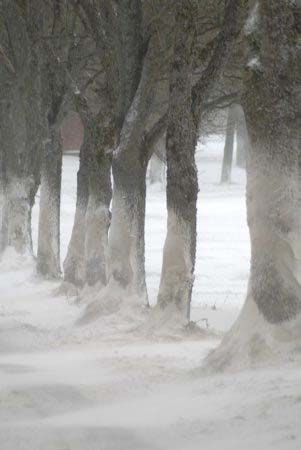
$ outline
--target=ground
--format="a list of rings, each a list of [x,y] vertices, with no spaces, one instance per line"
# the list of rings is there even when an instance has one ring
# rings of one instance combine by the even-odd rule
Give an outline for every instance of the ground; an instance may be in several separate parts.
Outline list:
[[[6,254],[0,264],[0,450],[186,450],[207,449],[298,450],[301,445],[301,386],[300,367],[294,362],[281,366],[255,368],[223,374],[209,374],[203,371],[202,364],[208,352],[217,346],[224,332],[228,330],[238,315],[246,293],[250,253],[244,201],[245,178],[243,170],[235,169],[231,186],[219,186],[222,142],[215,140],[199,147],[197,154],[200,186],[198,213],[198,251],[192,317],[205,331],[197,335],[142,336],[139,332],[127,332],[136,326],[135,315],[129,312],[115,319],[108,317],[83,327],[75,325],[84,307],[73,299],[55,295],[58,284],[41,280],[35,275],[32,261]],[[148,189],[146,235],[146,255],[147,279],[151,304],[155,302],[158,289],[166,223],[164,192],[159,185]],[[62,257],[66,253],[74,211],[77,158],[68,154],[64,159],[62,215]],[[34,208],[34,239],[36,243],[38,208]],[[139,324],[143,323],[147,312],[139,313]]]

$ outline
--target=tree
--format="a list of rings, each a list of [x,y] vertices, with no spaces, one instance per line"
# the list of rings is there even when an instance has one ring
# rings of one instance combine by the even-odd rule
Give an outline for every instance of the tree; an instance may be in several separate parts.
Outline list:
[[[23,8],[21,2],[4,0],[0,5],[0,32],[1,48],[0,81],[1,85],[0,100],[0,126],[1,146],[0,169],[0,200],[1,220],[0,241],[2,250],[11,247],[17,252],[22,254],[27,253],[32,254],[31,224],[31,212],[34,202],[35,195],[39,184],[41,152],[43,136],[43,127],[40,98],[41,92],[41,80],[37,46],[33,32],[33,23],[39,22],[40,18],[38,9],[31,5],[28,9]]]
[[[86,279],[85,260],[85,228],[86,214],[89,197],[89,177],[88,156],[90,144],[89,140],[89,136],[86,129],[84,127],[84,135],[82,144],[80,150],[79,161],[79,169],[77,175],[77,184],[76,209],[70,242],[69,242],[67,254],[63,264],[64,274],[64,279],[65,287],[78,289],[83,287]]]
[[[167,321],[173,320],[176,326],[187,324],[190,319],[190,308],[194,276],[194,268],[196,248],[196,220],[197,180],[194,158],[195,147],[198,136],[198,131],[205,109],[205,105],[208,100],[224,66],[231,46],[240,34],[240,17],[242,6],[241,2],[231,0],[226,3],[223,25],[212,41],[206,43],[210,50],[204,51],[207,56],[203,62],[201,74],[193,84],[192,69],[194,61],[192,55],[193,45],[197,41],[193,38],[197,2],[179,2],[177,11],[179,23],[175,28],[174,58],[170,77],[170,94],[169,125],[166,144],[167,152],[167,193],[168,227],[164,250],[160,286],[158,297],[158,308],[162,311]]]
[[[246,301],[240,316],[230,332],[221,345],[208,359],[208,365],[219,369],[245,361],[249,363],[259,362],[263,358],[274,358],[290,355],[300,344],[300,332],[301,288],[299,276],[300,264],[300,124],[300,97],[301,75],[300,32],[298,20],[301,7],[285,0],[262,0],[251,5],[250,15],[245,27],[246,38],[248,43],[248,60],[245,68],[243,105],[250,138],[250,149],[247,167],[247,208],[251,242],[251,271]]]
[[[167,125],[161,120],[166,104],[166,88],[167,84],[162,75],[166,67],[165,61],[166,57],[165,50],[170,26],[158,28],[158,20],[162,20],[162,16],[157,16],[156,20],[152,20],[154,5],[136,0],[130,0],[116,4],[107,1],[105,11],[99,1],[93,6],[82,0],[81,4],[92,31],[100,54],[104,51],[110,55],[109,61],[113,69],[106,65],[103,70],[108,81],[109,91],[114,91],[114,100],[111,107],[113,127],[115,131],[115,147],[112,153],[112,170],[114,179],[111,224],[109,238],[107,266],[107,288],[101,293],[101,297],[108,300],[113,297],[134,299],[139,304],[148,304],[145,277],[144,244],[144,223],[145,219],[146,173],[148,162],[157,141]],[[107,33],[100,33],[100,23]]]
[[[235,107],[234,105],[229,108],[228,113],[227,119],[226,132],[224,150],[221,179],[221,183],[231,183],[231,174],[233,158],[234,144],[235,122]]]
[[[78,89],[73,102],[84,126],[84,141],[81,149],[77,193],[77,206],[72,234],[64,264],[64,278],[65,284],[71,284],[81,289],[86,285],[90,287],[96,285],[98,290],[106,285],[107,279],[108,230],[110,223],[110,213],[109,208],[112,196],[111,179],[111,168],[112,152],[116,143],[116,110],[117,100],[116,91],[117,79],[115,55],[116,47],[115,36],[112,31],[115,14],[109,1],[104,6],[100,1],[93,4],[81,0],[77,15],[84,39],[77,45],[78,58],[82,61],[81,68],[76,75]],[[102,33],[101,29],[106,29],[109,33]],[[88,51],[89,57],[87,61],[86,55]]]
[[[195,10],[193,1],[181,2],[177,4],[175,29],[174,52],[170,78],[170,98],[166,144],[167,166],[167,190],[168,230],[164,248],[164,255],[158,301],[159,308],[168,309],[171,316],[179,313],[186,321],[189,316],[189,312],[195,260],[196,240],[196,205],[198,188],[196,167],[194,157],[197,133],[197,125],[194,120],[191,108],[192,82],[192,65],[195,31],[193,20]]]
[[[42,100],[46,137],[43,150],[43,158],[41,172],[41,181],[37,260],[37,272],[48,278],[57,278],[61,276],[60,257],[60,210],[61,190],[62,156],[61,126],[64,115],[64,102],[69,91],[75,89],[74,82],[70,75],[73,59],[73,49],[76,44],[76,20],[71,6],[59,0],[50,5],[44,5],[43,30],[36,29],[35,34],[40,44],[40,57],[42,68]],[[42,37],[39,35],[42,30]]]

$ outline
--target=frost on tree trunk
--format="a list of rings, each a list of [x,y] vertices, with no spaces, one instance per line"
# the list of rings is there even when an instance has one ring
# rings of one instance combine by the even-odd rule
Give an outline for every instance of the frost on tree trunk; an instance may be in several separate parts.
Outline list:
[[[221,183],[231,183],[231,174],[233,158],[234,143],[235,121],[235,106],[231,106],[228,111],[228,112],[225,141],[222,168],[221,179]]]
[[[80,151],[80,163],[77,175],[77,194],[76,209],[71,237],[68,248],[67,254],[63,264],[64,274],[64,281],[67,283],[79,288],[83,287],[85,280],[85,239],[86,229],[85,224],[87,207],[89,194],[88,175],[88,162],[89,140],[86,132]]]
[[[5,59],[1,58],[0,71],[1,88],[0,93],[0,133],[1,145],[0,168],[0,250],[4,251],[7,247],[11,247],[19,254],[32,254],[31,226],[31,212],[39,179],[41,131],[39,93],[39,72],[36,67],[38,63],[26,22],[22,16],[15,2],[4,2],[1,8],[1,20],[9,25],[9,29],[4,26],[0,27],[1,52]]]
[[[37,263],[37,272],[48,278],[57,278],[61,276],[60,263],[60,209],[61,187],[62,159],[62,145],[60,127],[56,124],[49,125],[49,135],[48,139],[45,143],[42,167],[41,178],[40,203],[38,240]]]
[[[244,77],[245,91],[243,102],[251,144],[247,167],[247,208],[251,242],[251,270],[247,298],[241,314],[237,321],[218,349],[209,356],[208,361],[209,366],[219,369],[229,366],[264,362],[269,359],[293,357],[300,353],[301,335],[301,289],[300,266],[301,254],[300,235],[301,231],[300,196],[300,155],[301,103],[300,92],[301,56],[298,41],[300,34],[295,19],[296,8],[293,4],[283,0],[264,0],[254,3],[245,30],[249,44],[250,53]]]
[[[113,178],[114,176],[112,211],[112,218],[109,239],[109,285],[122,291],[129,297],[135,301],[142,304],[148,304],[148,300],[145,279],[145,262],[144,249],[145,245],[144,236],[145,212],[146,182],[146,173],[147,161],[140,161],[135,151],[129,147],[123,150],[124,153],[117,154],[113,160]]]
[[[167,160],[167,204],[168,214],[167,235],[164,248],[162,272],[158,297],[158,308],[166,312],[166,317],[179,323],[186,324],[190,317],[190,306],[194,275],[196,244],[196,207],[198,187],[197,172],[194,158],[197,133],[197,128],[194,122],[191,107],[191,54],[193,38],[191,7],[191,2],[180,2],[177,12],[177,21],[174,48],[174,57],[171,69],[170,96],[170,102],[166,144]]]
[[[121,300],[125,298],[131,300],[133,304],[148,305],[148,298],[145,277],[145,212],[146,190],[146,172],[150,154],[147,137],[151,131],[145,134],[151,109],[155,96],[153,89],[155,77],[153,72],[155,69],[151,59],[146,59],[138,88],[133,101],[124,122],[120,138],[120,143],[114,153],[112,164],[114,182],[113,187],[112,216],[109,237],[108,282],[108,292],[116,292]],[[155,124],[152,129],[156,129]]]
[[[27,253],[32,254],[31,224],[31,212],[38,183],[36,169],[39,160],[38,149],[36,146],[32,145],[28,126],[35,128],[34,117],[29,125],[25,110],[20,107],[20,94],[18,89],[11,89],[9,93],[9,99],[3,99],[0,108],[0,115],[1,127],[0,131],[2,146],[0,168],[1,172],[0,191],[0,217],[1,229],[0,233],[1,251],[5,250],[8,246],[13,248],[18,253],[23,254]],[[33,137],[38,141],[38,134]],[[36,101],[33,95],[32,102]]]
[[[243,109],[238,104],[236,111],[236,163],[237,167],[244,169],[246,168],[246,164],[247,156],[249,152],[249,145],[250,147],[248,131],[246,125],[245,115]]]
[[[105,286],[107,282],[108,231],[110,222],[110,213],[109,209],[112,195],[111,184],[111,158],[107,152],[109,149],[106,144],[108,140],[106,127],[98,126],[95,124],[89,124],[90,129],[88,159],[88,171],[89,175],[88,180],[89,197],[86,211],[85,224],[85,281],[88,286],[92,286],[99,282],[101,286]]]

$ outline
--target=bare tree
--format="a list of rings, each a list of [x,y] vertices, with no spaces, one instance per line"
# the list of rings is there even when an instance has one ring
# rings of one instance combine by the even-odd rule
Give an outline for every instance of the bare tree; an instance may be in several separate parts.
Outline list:
[[[39,15],[36,9],[31,6],[24,10],[19,2],[5,0],[0,3],[0,32],[1,48],[0,81],[1,85],[0,100],[0,119],[1,153],[0,163],[1,187],[0,198],[1,222],[0,239],[2,251],[8,246],[12,247],[19,253],[32,253],[31,224],[31,212],[39,182],[40,162],[43,134],[43,124],[41,118],[40,88],[41,86],[40,69],[36,42],[33,37],[33,21],[39,21]]]
[[[72,6],[59,0],[52,3],[47,2],[44,6],[44,17],[42,30],[36,30],[36,37],[40,43],[40,57],[43,69],[42,74],[42,100],[45,120],[46,138],[44,144],[41,177],[39,224],[37,259],[37,270],[40,274],[49,278],[57,278],[61,276],[60,257],[60,210],[61,190],[62,156],[61,126],[64,114],[64,103],[69,90],[75,90],[74,82],[70,76],[72,62],[73,48],[76,43],[76,20]]]
[[[208,364],[219,369],[235,364],[242,359],[248,363],[260,362],[261,358],[274,358],[289,354],[300,344],[300,332],[301,288],[298,274],[300,269],[300,125],[300,113],[301,59],[299,42],[300,32],[298,19],[301,8],[285,0],[261,0],[251,5],[250,15],[245,27],[245,31],[248,43],[248,60],[246,64],[244,79],[245,91],[243,102],[250,139],[250,149],[247,167],[247,199],[248,221],[251,239],[251,273],[247,298],[241,314],[233,328],[217,350],[209,358]]]
[[[182,23],[176,27],[174,54],[174,61],[172,66],[170,87],[171,91],[169,115],[170,122],[167,137],[167,188],[168,230],[164,249],[163,262],[158,300],[158,305],[164,312],[167,321],[174,317],[177,325],[182,325],[189,322],[191,298],[194,278],[194,270],[196,246],[196,219],[197,179],[194,160],[195,145],[197,141],[199,126],[205,111],[205,105],[212,93],[214,87],[226,62],[231,46],[239,36],[241,27],[240,19],[242,3],[234,0],[229,0],[226,5],[223,25],[212,41],[206,43],[205,60],[196,82],[191,81],[192,69],[194,61],[191,56],[195,17],[198,5],[194,2],[179,2],[178,8],[178,20]],[[171,309],[175,314],[169,315]]]
[[[231,183],[231,174],[233,159],[234,145],[235,123],[235,119],[236,113],[234,105],[229,108],[228,112],[226,130],[224,149],[221,178],[221,183]]]

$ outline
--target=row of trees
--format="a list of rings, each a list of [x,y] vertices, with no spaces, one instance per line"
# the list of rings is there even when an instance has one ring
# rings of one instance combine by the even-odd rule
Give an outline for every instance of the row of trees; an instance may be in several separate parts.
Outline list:
[[[266,321],[277,324],[294,319],[300,310],[300,286],[298,277],[300,128],[300,4],[289,0],[213,0],[207,1],[183,0],[175,2],[158,0],[0,0],[0,118],[1,152],[0,167],[1,251],[10,246],[20,253],[32,251],[30,216],[37,188],[41,188],[37,267],[38,272],[47,277],[59,277],[61,272],[59,232],[62,149],[60,129],[64,115],[71,110],[77,111],[85,128],[78,175],[76,213],[67,256],[64,262],[64,284],[79,289],[95,286],[108,296],[148,305],[144,258],[144,232],[147,165],[152,155],[166,138],[167,190],[168,225],[157,308],[177,318],[179,324],[189,322],[196,249],[196,207],[198,187],[195,159],[195,146],[212,114],[218,109],[229,107],[228,134],[233,139],[233,117],[238,103],[244,109],[250,141],[248,156],[248,218],[251,234],[252,254],[249,296]],[[226,160],[224,176],[229,176]],[[114,182],[111,187],[111,169]]]

